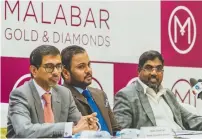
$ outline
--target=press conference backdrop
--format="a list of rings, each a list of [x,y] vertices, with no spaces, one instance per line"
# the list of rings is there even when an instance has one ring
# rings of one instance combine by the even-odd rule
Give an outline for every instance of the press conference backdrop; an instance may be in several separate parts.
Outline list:
[[[32,50],[38,46],[44,44],[48,44],[56,46],[61,50],[65,47],[75,44],[84,47],[87,51],[92,61],[93,75],[94,78],[92,86],[102,89],[107,93],[110,104],[113,105],[113,99],[114,95],[117,91],[125,86],[137,76],[137,66],[139,56],[144,52],[151,49],[156,50],[163,54],[165,61],[165,70],[163,83],[164,87],[171,89],[175,93],[178,100],[182,102],[191,104],[197,108],[198,112],[202,113],[201,105],[202,101],[195,98],[191,91],[189,80],[191,78],[202,78],[202,62],[201,58],[202,46],[202,41],[201,37],[202,31],[202,20],[201,16],[202,2],[189,2],[180,1],[176,2],[162,1],[144,1],[122,2],[78,2],[56,1],[37,1],[32,0],[28,1],[1,1],[1,67],[1,103],[8,103],[9,95],[11,90],[22,84],[25,81],[30,79],[29,68],[29,56]]]

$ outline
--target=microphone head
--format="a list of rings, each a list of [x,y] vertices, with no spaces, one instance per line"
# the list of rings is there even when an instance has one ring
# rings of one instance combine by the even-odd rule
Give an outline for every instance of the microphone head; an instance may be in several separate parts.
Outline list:
[[[197,80],[193,78],[190,78],[190,83],[192,88],[195,84],[197,84]]]
[[[202,79],[199,79],[198,82],[202,82]]]

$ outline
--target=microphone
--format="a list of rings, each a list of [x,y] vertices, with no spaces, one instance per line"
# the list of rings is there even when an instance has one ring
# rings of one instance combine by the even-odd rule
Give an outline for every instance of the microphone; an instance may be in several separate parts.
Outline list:
[[[198,99],[199,97],[202,101],[202,92],[200,92],[198,96]],[[197,81],[202,83],[202,79],[200,79]]]
[[[194,95],[198,98],[202,99],[202,81],[201,83],[202,80],[200,79],[199,78],[198,83],[196,79],[192,78],[190,78],[190,83],[192,87],[192,91]]]
[[[195,84],[197,84],[197,80],[193,78],[190,78],[190,83],[192,88]]]

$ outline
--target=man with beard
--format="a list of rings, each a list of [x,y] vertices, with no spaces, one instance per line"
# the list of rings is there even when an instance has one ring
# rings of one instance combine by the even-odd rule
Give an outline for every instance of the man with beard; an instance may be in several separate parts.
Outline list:
[[[87,115],[93,113],[91,112],[95,112],[97,113],[97,117],[101,126],[101,130],[109,132],[110,134],[114,134],[116,131],[120,130],[119,126],[118,126],[110,107],[106,94],[101,90],[95,88],[89,87],[92,81],[92,72],[91,65],[87,52],[83,48],[79,46],[74,45],[64,48],[61,53],[62,58],[62,62],[64,66],[63,73],[62,71],[62,76],[64,80],[64,86],[65,86],[71,90],[73,96],[78,109],[82,114],[83,115]]]
[[[80,132],[84,130],[97,130],[96,119],[96,114],[89,115],[84,117],[82,117],[76,106],[70,91],[66,88],[57,84],[60,79],[60,77],[63,67],[61,62],[61,58],[59,50],[56,47],[47,45],[42,45],[33,50],[30,56],[30,70],[32,79],[21,86],[12,91],[10,95],[9,102],[8,119],[7,134],[7,138],[24,138],[57,137],[69,137],[73,134]]]
[[[162,87],[161,83],[163,78],[164,66],[164,61],[162,56],[159,52],[151,50],[143,53],[139,58],[138,73],[139,78],[135,82],[128,86],[122,89],[116,94],[115,98],[114,113],[118,123],[120,124],[122,128],[135,128],[140,129],[141,127],[154,126],[169,127],[174,130],[197,130],[202,131],[202,117],[194,115],[190,113],[181,106],[177,101],[173,93],[169,90]]]

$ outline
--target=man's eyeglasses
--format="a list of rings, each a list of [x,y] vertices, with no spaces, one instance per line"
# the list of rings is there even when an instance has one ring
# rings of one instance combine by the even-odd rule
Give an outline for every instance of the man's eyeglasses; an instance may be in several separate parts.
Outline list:
[[[154,67],[150,65],[147,65],[141,69],[145,70],[143,71],[149,72],[153,72],[154,69],[156,72],[163,72],[164,70],[162,65],[161,65]]]
[[[60,62],[60,64],[53,65],[55,64],[49,63],[47,64],[45,64],[40,67],[43,67],[44,68],[46,72],[51,73],[53,72],[55,68],[56,68],[58,72],[62,72],[63,66]]]

